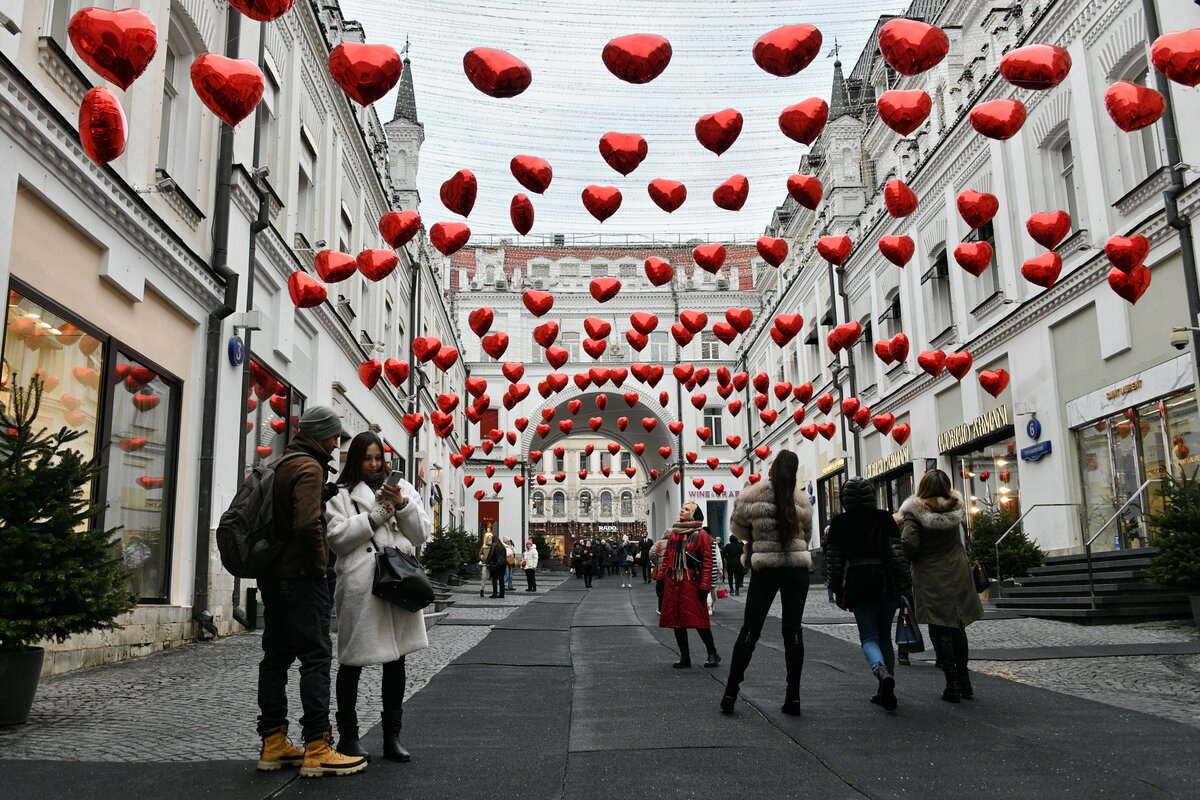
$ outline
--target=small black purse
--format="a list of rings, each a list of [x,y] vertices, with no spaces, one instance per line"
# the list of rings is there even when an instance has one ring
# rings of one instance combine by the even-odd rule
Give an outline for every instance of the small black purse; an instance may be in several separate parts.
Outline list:
[[[391,546],[380,548],[372,535],[371,542],[375,552],[375,569],[372,587],[373,595],[413,613],[420,612],[434,601],[433,587],[416,557],[402,552],[399,548]],[[355,506],[362,513],[357,501],[353,501]]]

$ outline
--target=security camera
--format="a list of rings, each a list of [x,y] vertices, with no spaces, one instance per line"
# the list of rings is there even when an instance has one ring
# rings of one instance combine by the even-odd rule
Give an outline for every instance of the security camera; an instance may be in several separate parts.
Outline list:
[[[268,166],[264,165],[255,168],[252,172],[252,174],[255,178],[260,180],[265,179],[270,176],[270,170]]]
[[[1180,351],[1184,350],[1188,347],[1190,340],[1189,332],[1187,328],[1173,328],[1170,339],[1171,346]]]
[[[314,243],[313,248],[319,250],[325,248],[327,244],[326,240],[320,239]]]
[[[178,187],[173,179],[168,177],[156,183],[154,189],[161,193],[175,192]]]

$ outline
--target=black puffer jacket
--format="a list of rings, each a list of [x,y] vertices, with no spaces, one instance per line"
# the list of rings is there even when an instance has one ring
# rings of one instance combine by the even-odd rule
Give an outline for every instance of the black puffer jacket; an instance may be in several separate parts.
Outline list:
[[[861,478],[853,478],[842,489],[843,513],[832,518],[825,546],[825,576],[839,608],[865,607],[898,600],[899,594],[910,592],[911,578],[909,565],[904,555],[898,527],[891,513],[875,508],[874,490],[870,483]]]

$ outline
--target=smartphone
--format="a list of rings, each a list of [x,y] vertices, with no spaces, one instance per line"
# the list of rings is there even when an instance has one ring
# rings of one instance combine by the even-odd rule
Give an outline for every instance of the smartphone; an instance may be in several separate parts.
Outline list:
[[[386,480],[385,483],[390,486],[397,486],[402,478],[402,473],[396,470],[392,470]]]

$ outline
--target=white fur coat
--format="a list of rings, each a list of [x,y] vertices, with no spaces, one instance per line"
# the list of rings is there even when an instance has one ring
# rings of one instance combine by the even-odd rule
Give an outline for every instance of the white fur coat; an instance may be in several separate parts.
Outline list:
[[[357,484],[352,491],[343,488],[326,506],[329,546],[337,556],[336,567],[335,611],[338,617],[338,659],[340,663],[357,666],[388,663],[429,645],[422,612],[409,612],[372,594],[376,552],[371,539],[380,547],[394,546],[404,553],[415,554],[418,547],[431,538],[431,523],[420,496],[408,482],[401,481],[399,486],[408,503],[382,526],[372,530],[367,514],[376,502],[374,491],[364,483]]]
[[[781,567],[812,567],[812,560],[807,548],[813,511],[807,495],[799,485],[792,494],[800,530],[787,544],[782,543],[778,528],[778,511],[770,481],[764,480],[742,491],[736,501],[732,516],[733,532],[744,545],[742,565],[753,570]]]

